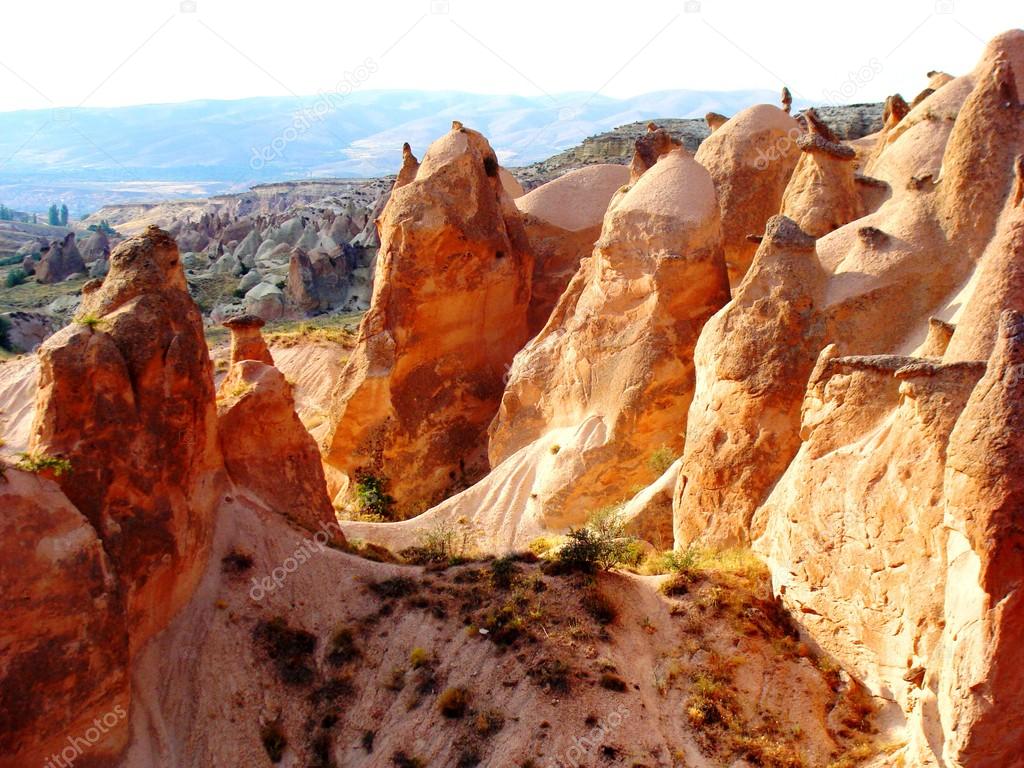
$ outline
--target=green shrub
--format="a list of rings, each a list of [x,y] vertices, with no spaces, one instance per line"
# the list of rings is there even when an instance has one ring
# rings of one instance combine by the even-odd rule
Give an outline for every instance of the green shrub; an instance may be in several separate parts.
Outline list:
[[[621,514],[621,506],[613,506],[598,511],[591,516],[585,528],[570,530],[567,541],[558,552],[559,562],[569,570],[592,572],[598,568],[608,570],[619,565],[637,565],[642,557],[642,550],[638,540],[626,533],[626,523]]]
[[[431,658],[429,653],[422,647],[414,647],[410,653],[410,664],[414,669],[418,669],[427,666],[431,663]]]
[[[368,514],[378,515],[385,520],[392,520],[393,510],[395,499],[387,493],[387,479],[368,473],[358,473],[356,480],[356,495],[360,512]]]
[[[24,269],[19,267],[12,270],[7,274],[5,284],[7,288],[12,288],[24,284],[27,280],[28,276]]]
[[[16,465],[18,469],[26,472],[39,473],[48,471],[57,477],[71,473],[73,469],[70,461],[66,459],[39,453],[18,453],[19,459]]]
[[[647,462],[648,467],[659,477],[674,463],[676,457],[668,446],[663,444],[651,454]]]
[[[471,550],[472,536],[468,528],[460,527],[453,523],[445,521],[438,524],[422,534],[418,545],[406,549],[401,552],[402,557],[415,564],[444,563],[456,565],[466,561]]]

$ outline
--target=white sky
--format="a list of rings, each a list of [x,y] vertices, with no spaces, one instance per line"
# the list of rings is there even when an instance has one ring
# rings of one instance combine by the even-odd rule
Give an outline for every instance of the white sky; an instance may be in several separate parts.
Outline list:
[[[863,0],[853,3],[721,0],[644,0],[637,2],[530,0],[403,0],[351,2],[340,0],[195,0],[195,12],[187,12],[189,0],[48,0],[43,6],[23,0],[6,0],[0,8],[0,111],[61,106],[105,106],[296,93],[307,95],[330,89],[367,58],[377,67],[361,87],[371,89],[465,90],[482,93],[536,95],[581,91],[621,97],[664,89],[723,90],[779,87],[784,80],[795,94],[813,102],[879,100],[898,90],[909,100],[924,84],[927,69],[942,69],[958,75],[974,65],[985,40],[1022,22],[1021,3],[1002,0]]]

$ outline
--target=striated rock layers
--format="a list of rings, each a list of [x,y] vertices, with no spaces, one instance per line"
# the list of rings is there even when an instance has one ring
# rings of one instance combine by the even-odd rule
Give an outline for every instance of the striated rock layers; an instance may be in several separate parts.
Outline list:
[[[663,157],[609,208],[593,256],[584,260],[543,331],[516,357],[498,415],[491,426],[489,454],[494,467],[532,444],[543,444],[551,450],[550,466],[537,475],[530,498],[531,514],[552,529],[582,522],[596,508],[623,500],[627,489],[654,481],[648,462],[651,452],[660,446],[679,454],[685,425],[681,422],[694,390],[693,349],[704,322],[728,300],[728,284],[723,262],[718,208],[710,175],[681,148]]]
[[[254,494],[275,511],[310,530],[322,530],[340,544],[345,541],[336,524],[318,448],[297,415],[291,385],[273,364],[259,331],[260,321],[255,318],[242,318],[226,322],[232,333],[232,366],[219,387],[217,400],[219,442],[228,474],[236,485]]]
[[[40,349],[40,376],[31,453],[66,458],[73,470],[56,478],[67,496],[97,530],[119,578],[135,647],[165,623],[190,595],[205,561],[221,465],[217,442],[212,372],[199,311],[188,293],[176,245],[166,233],[152,227],[142,235],[121,243],[110,256],[110,273],[100,286],[87,286],[76,321],[49,339]]]
[[[527,338],[532,260],[520,215],[501,184],[495,153],[481,134],[458,125],[430,147],[412,180],[394,190],[379,222],[381,238],[371,306],[361,325],[356,347],[335,392],[332,424],[324,445],[326,461],[341,473],[335,488],[341,491],[360,472],[384,479],[402,511],[419,511],[479,478],[487,469],[486,430],[497,409],[508,365]]]
[[[762,104],[745,109],[717,128],[700,146],[694,158],[711,173],[721,211],[724,250],[731,284],[737,287],[747,270],[758,246],[747,237],[761,234],[769,218],[779,212],[785,190],[801,155],[797,141],[803,134],[798,123],[788,114],[775,106]]]

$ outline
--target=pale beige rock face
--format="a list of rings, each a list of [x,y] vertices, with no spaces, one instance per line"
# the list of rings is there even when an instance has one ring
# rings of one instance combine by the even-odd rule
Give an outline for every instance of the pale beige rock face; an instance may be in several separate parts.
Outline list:
[[[798,124],[790,115],[775,106],[762,104],[745,109],[727,121],[702,143],[694,158],[711,173],[720,205],[725,255],[731,284],[737,287],[749,266],[758,246],[746,236],[762,234],[769,218],[779,213],[785,189],[801,155],[797,140],[803,133]]]
[[[945,526],[949,531],[945,603],[945,626],[938,705],[944,730],[944,757],[956,768],[997,768],[1020,765],[1024,712],[1020,706],[1024,682],[1024,666],[1019,661],[1024,642],[1024,572],[1022,518],[1024,507],[1024,315],[1009,310],[1003,313],[986,373],[973,392],[950,438],[945,478]]]
[[[223,470],[217,441],[212,369],[199,310],[189,295],[176,245],[168,234],[152,226],[143,235],[123,241],[110,256],[110,272],[101,285],[85,292],[77,321],[46,341],[39,351],[40,373],[30,451],[69,459],[74,471],[58,477],[59,486],[99,533],[124,593],[133,650],[164,625],[191,595],[205,562]]]
[[[729,304],[707,322],[696,346],[697,390],[687,418],[686,442],[674,506],[675,540],[678,547],[695,542],[721,547],[748,544],[753,514],[800,447],[800,409],[806,384],[824,339],[824,322],[815,304],[826,277],[815,256],[814,239],[800,230],[792,220],[780,216],[772,218],[749,271]]]
[[[551,466],[535,481],[532,496],[544,525],[556,529],[579,523],[598,507],[624,500],[629,488],[646,485],[655,479],[647,463],[652,451],[662,444],[678,454],[682,448],[683,416],[691,400],[694,386],[693,347],[703,324],[729,297],[722,256],[718,210],[710,175],[683,150],[665,156],[609,208],[594,255],[585,261],[556,308],[546,328],[515,358],[500,409],[490,429],[490,460],[495,467],[531,443],[551,444]]]
[[[381,238],[371,307],[361,325],[357,345],[335,391],[331,427],[323,445],[326,461],[341,473],[334,491],[345,493],[348,481],[361,471],[386,478],[402,513],[419,512],[477,479],[487,470],[486,429],[498,406],[508,364],[528,337],[527,319],[533,263],[519,213],[501,185],[496,156],[482,135],[458,127],[430,146],[413,180],[394,190],[379,222]]]
[[[116,578],[95,530],[52,480],[10,469],[0,483],[0,607],[3,618],[0,646],[0,767],[44,766],[52,755],[69,746],[68,736],[78,737],[87,748],[82,760],[108,760],[127,743],[129,735],[128,632]],[[111,721],[101,735],[92,721],[109,713]]]
[[[613,196],[629,179],[628,169],[621,165],[599,164],[572,171],[516,199],[516,206],[523,213],[526,232],[535,258],[529,313],[529,332],[531,337],[536,335],[546,323],[559,299],[578,269],[581,260],[590,254],[599,235],[604,215]]]
[[[753,547],[767,559],[777,592],[813,639],[877,695],[897,703],[915,748],[926,753],[942,740],[935,712],[935,667],[943,620],[943,589],[945,582],[945,538],[942,497],[946,442],[958,415],[983,369],[981,363],[944,365],[901,356],[837,357],[833,345],[824,350],[814,371],[803,406],[801,431],[804,444],[755,517],[754,528],[764,531]],[[923,684],[917,677],[922,666],[926,671]]]

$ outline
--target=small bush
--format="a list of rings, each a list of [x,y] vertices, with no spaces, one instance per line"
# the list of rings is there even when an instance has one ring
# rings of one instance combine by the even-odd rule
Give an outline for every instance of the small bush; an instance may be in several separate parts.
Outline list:
[[[396,500],[387,493],[387,478],[363,472],[356,475],[356,496],[360,512],[379,516],[385,520],[393,519],[393,508]]]
[[[621,506],[613,506],[598,511],[592,515],[585,528],[570,530],[567,541],[558,552],[559,563],[568,570],[573,571],[592,572],[598,568],[608,570],[618,565],[631,564],[635,566],[642,556],[642,551],[636,538],[626,533],[626,523],[621,514]]]
[[[50,472],[56,477],[71,473],[73,469],[70,461],[63,458],[40,453],[23,453],[18,453],[19,459],[16,465],[17,469],[27,472],[37,473]]]
[[[242,573],[250,569],[253,564],[253,560],[252,556],[236,549],[234,549],[222,558],[222,570],[227,573]]]
[[[28,276],[24,269],[19,267],[8,272],[5,282],[6,288],[12,288],[24,284],[27,280]]]
[[[617,692],[625,692],[628,686],[625,680],[620,676],[612,672],[604,672],[600,678],[600,685],[606,689]]]
[[[0,349],[10,351],[14,351],[9,337],[10,326],[10,322],[7,318],[0,316]]]
[[[353,660],[359,657],[361,653],[356,644],[353,632],[349,627],[340,627],[335,632],[331,639],[330,650],[327,659],[329,663],[336,666],[340,666]]]
[[[540,687],[547,687],[554,691],[567,692],[570,687],[569,677],[571,670],[567,663],[558,659],[543,659],[527,671],[528,676]]]
[[[262,743],[272,763],[278,763],[282,760],[287,744],[287,739],[279,725],[275,723],[270,723],[263,726],[260,733]]]
[[[274,663],[281,678],[285,683],[292,685],[307,685],[313,682],[315,675],[312,665],[312,657],[315,650],[317,641],[315,636],[303,630],[291,628],[282,617],[276,617],[270,621],[260,621],[254,631],[254,639]]]
[[[414,670],[430,665],[431,661],[431,656],[423,647],[414,647],[410,653],[410,663]]]
[[[103,324],[104,320],[97,316],[89,314],[74,318],[74,322],[88,327],[94,330]]]
[[[492,736],[503,728],[505,723],[504,715],[499,711],[494,709],[478,713],[474,726],[478,734],[485,737]]]
[[[585,610],[601,625],[607,625],[613,623],[617,615],[617,612],[614,606],[608,598],[594,587],[588,591],[583,597],[582,604]]]
[[[490,577],[492,585],[499,589],[506,590],[510,588],[514,579],[518,572],[514,556],[506,556],[495,560],[491,563],[490,572]]]
[[[647,464],[654,474],[660,477],[672,464],[676,458],[669,447],[664,444],[654,451],[648,459]]]
[[[442,522],[431,529],[423,533],[417,546],[411,547],[401,552],[404,559],[416,564],[441,563],[455,565],[465,562],[471,549],[472,535],[468,528],[460,528],[455,524],[448,522]]]
[[[438,708],[442,715],[450,719],[458,719],[464,716],[468,705],[469,695],[465,688],[453,687],[445,690],[438,698]]]
[[[363,750],[372,754],[376,735],[376,730],[365,730],[361,737],[361,743]]]
[[[418,757],[408,755],[404,750],[398,750],[392,756],[391,761],[395,768],[425,768],[426,764],[425,761]]]
[[[415,581],[407,577],[393,577],[374,583],[370,584],[369,588],[380,597],[387,599],[401,598],[415,593],[418,588]]]

